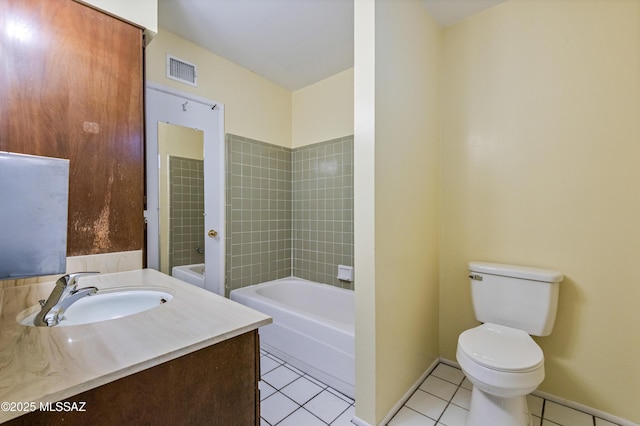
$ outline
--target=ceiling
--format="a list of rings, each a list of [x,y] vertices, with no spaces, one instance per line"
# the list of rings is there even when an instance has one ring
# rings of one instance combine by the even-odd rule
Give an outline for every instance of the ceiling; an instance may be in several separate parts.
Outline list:
[[[336,74],[353,66],[353,28],[354,16],[353,1],[349,0],[158,0],[159,26],[264,77],[275,83],[293,91]],[[444,27],[506,0],[423,0],[425,6],[431,15]]]

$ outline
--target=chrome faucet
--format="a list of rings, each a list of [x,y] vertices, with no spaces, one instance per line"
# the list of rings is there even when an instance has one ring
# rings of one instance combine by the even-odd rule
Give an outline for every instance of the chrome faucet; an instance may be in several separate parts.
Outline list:
[[[95,287],[88,287],[77,289],[79,278],[83,276],[96,274],[99,272],[83,272],[65,275],[57,280],[56,284],[49,297],[46,301],[44,299],[39,301],[42,308],[34,319],[34,326],[54,326],[58,324],[64,313],[73,303],[86,296],[90,296],[94,294],[99,290]]]

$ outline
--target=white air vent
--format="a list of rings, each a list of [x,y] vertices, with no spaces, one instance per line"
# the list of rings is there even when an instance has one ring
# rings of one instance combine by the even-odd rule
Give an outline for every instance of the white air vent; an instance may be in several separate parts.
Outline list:
[[[193,86],[197,86],[197,69],[196,65],[170,55],[167,55],[167,78],[182,82]]]

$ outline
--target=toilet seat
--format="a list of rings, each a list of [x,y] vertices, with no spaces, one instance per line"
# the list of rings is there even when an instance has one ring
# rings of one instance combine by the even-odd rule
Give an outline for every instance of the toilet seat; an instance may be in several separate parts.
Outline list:
[[[532,338],[524,331],[496,324],[487,323],[465,331],[459,336],[458,347],[470,361],[489,369],[504,372],[522,373],[536,370],[542,367],[544,363],[544,356],[542,351]]]

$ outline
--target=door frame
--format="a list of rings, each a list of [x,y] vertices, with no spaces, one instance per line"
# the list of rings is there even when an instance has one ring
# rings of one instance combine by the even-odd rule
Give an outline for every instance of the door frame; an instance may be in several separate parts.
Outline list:
[[[146,185],[147,189],[145,218],[147,225],[147,268],[160,269],[159,225],[158,150],[158,122],[165,122],[204,131],[205,214],[205,289],[223,296],[225,291],[225,165],[224,108],[222,103],[188,93],[152,82],[147,82],[145,89],[146,155]],[[217,230],[217,235],[214,239],[207,236],[207,230]]]

